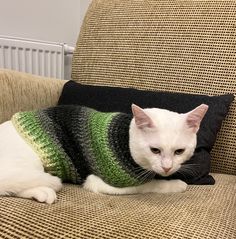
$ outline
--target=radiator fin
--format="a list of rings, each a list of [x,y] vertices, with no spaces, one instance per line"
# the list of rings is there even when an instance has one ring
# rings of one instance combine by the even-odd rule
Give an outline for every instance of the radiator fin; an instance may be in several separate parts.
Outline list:
[[[70,54],[73,52],[73,48],[69,47],[65,44],[57,43],[52,43],[36,41],[32,40],[11,38],[5,37],[0,37],[0,68],[6,68],[38,75],[62,79],[64,78],[64,56],[66,53]],[[66,52],[67,48],[70,51]]]

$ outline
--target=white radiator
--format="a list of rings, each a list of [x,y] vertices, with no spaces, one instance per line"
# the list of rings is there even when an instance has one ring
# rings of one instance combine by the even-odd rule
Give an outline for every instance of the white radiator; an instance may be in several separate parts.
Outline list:
[[[24,39],[5,37],[0,36],[0,68],[6,68],[29,73],[43,76],[48,77],[52,77],[62,79],[64,78],[65,55],[74,53],[74,48],[67,45],[63,43],[53,43],[34,40]]]

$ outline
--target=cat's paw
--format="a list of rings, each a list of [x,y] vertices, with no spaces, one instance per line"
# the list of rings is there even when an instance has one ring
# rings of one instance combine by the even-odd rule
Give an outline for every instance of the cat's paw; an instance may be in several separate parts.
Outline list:
[[[47,187],[35,187],[37,188],[33,188],[25,190],[19,193],[18,194],[17,196],[25,198],[32,198],[38,201],[39,202],[44,203],[51,204],[55,202],[57,198],[56,192],[51,188]]]
[[[96,193],[98,193],[98,195],[104,186],[106,184],[98,177],[94,175],[89,175],[86,179],[83,185],[83,189],[84,188],[89,191]]]
[[[49,173],[48,176],[49,174],[48,185],[47,184],[48,188],[52,188],[53,190],[57,192],[60,191],[63,185],[62,184],[61,179],[55,176],[51,176]]]
[[[151,185],[153,189],[152,192],[163,193],[177,193],[186,191],[187,187],[187,184],[184,182],[180,180],[159,180],[155,182],[153,182],[151,183],[155,185]]]
[[[169,193],[177,193],[186,191],[187,187],[187,185],[184,181],[180,180],[170,180],[169,183],[169,188],[168,186]]]
[[[51,204],[55,202],[57,198],[56,192],[52,189],[47,187],[42,187],[35,189],[35,190],[33,198],[40,202],[47,203],[47,204]]]

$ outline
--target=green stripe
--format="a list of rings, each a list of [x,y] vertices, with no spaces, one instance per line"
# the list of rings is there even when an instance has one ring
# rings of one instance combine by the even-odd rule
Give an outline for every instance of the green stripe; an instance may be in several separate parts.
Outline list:
[[[94,111],[90,113],[89,122],[90,133],[91,139],[91,145],[87,147],[92,147],[93,152],[96,158],[93,160],[96,160],[95,164],[97,167],[96,171],[98,171],[100,177],[105,181],[111,185],[115,186],[120,187],[132,186],[140,184],[140,182],[125,171],[116,159],[116,157],[109,145],[109,136],[108,138],[109,127],[113,119],[118,113],[103,113]]]
[[[78,179],[77,173],[71,161],[68,156],[60,146],[56,144],[50,136],[50,130],[46,132],[43,127],[39,120],[36,112],[32,111],[33,112],[21,112],[16,114],[12,117],[12,121],[16,129],[22,136],[32,147],[39,156],[43,164],[45,170],[53,175],[60,177],[62,180],[71,181],[75,183]]]

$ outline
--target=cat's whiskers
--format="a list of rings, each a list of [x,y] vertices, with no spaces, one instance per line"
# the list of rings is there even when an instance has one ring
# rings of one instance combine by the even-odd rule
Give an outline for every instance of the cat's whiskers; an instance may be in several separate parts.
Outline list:
[[[154,178],[155,176],[155,172],[151,171],[148,171],[146,175],[142,178],[142,182],[144,183],[148,180],[149,182],[149,180]]]
[[[175,173],[182,175],[187,181],[187,178],[185,174],[180,171],[178,171]]]
[[[142,178],[144,176],[149,172],[145,170],[143,171],[141,171],[141,172],[137,174],[136,178]]]
[[[142,183],[144,183],[148,180],[153,179],[155,175],[155,172],[154,172],[150,170],[146,170],[141,168],[142,170],[136,177],[139,181],[140,179]]]
[[[182,175],[186,178],[185,174],[189,175],[190,176],[197,176],[198,174],[197,170],[195,170],[200,168],[200,165],[198,164],[185,164],[187,165],[182,165],[182,167],[175,173],[178,173]]]
[[[147,170],[141,167],[138,167],[133,170],[135,172],[139,172],[142,171],[140,172],[145,171]]]

